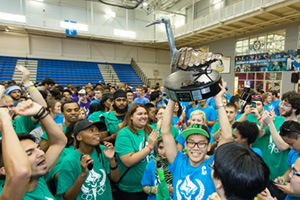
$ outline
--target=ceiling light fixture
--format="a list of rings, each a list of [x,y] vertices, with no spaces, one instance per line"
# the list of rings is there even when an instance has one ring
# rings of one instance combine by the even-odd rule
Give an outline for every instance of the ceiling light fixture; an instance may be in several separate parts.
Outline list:
[[[114,35],[122,37],[132,38],[136,38],[136,33],[132,31],[121,30],[119,29],[114,29]]]
[[[12,21],[24,23],[26,22],[26,17],[24,15],[20,15],[8,13],[0,12],[0,20]]]

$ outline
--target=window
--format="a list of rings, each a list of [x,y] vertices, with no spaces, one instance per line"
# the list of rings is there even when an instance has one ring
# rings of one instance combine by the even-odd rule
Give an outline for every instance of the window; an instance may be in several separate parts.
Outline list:
[[[272,53],[277,52],[284,51],[285,35],[285,30],[279,30],[272,32],[263,34],[240,39],[236,41],[236,45],[235,54],[236,56],[243,55],[253,54],[264,53]]]

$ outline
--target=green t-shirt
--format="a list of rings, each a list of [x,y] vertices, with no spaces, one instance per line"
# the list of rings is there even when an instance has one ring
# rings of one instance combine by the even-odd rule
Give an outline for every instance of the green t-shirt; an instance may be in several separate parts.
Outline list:
[[[93,169],[89,171],[81,188],[80,192],[75,200],[98,199],[112,200],[112,194],[110,182],[107,174],[110,174],[110,163],[103,153],[102,151],[98,158],[96,148],[90,155],[93,161]],[[57,194],[60,195],[64,194],[76,181],[81,172],[81,167],[80,163],[81,155],[77,150],[72,152],[65,157],[62,163],[61,168],[59,171]],[[105,147],[102,145],[100,145],[100,149],[103,149]]]
[[[77,149],[72,145],[71,145],[68,147],[64,148],[57,162],[56,161],[56,165],[53,168],[49,173],[51,178],[54,178],[55,174],[60,170],[62,162],[66,155],[70,154],[73,151]]]
[[[137,130],[138,134],[132,133],[127,126],[120,130],[117,137],[115,145],[116,153],[118,161],[118,165],[120,172],[120,178],[127,169],[124,165],[120,160],[119,157],[126,154],[134,152],[134,153],[138,152],[148,145],[148,134],[143,131],[145,130]],[[145,169],[148,162],[155,157],[153,150],[141,161],[135,165],[130,168],[130,169],[118,185],[121,190],[127,192],[141,192],[142,190],[141,180]],[[144,145],[144,139],[147,142]],[[143,138],[146,134],[146,139]]]
[[[174,126],[172,125],[171,129],[171,133],[175,139],[176,139],[179,134],[178,129]],[[153,129],[158,131],[159,133],[159,137],[161,134],[161,130],[158,130],[157,127],[157,123],[153,123],[155,124],[152,124],[149,126]]]
[[[219,121],[217,121],[212,128],[211,133],[212,135],[216,133],[219,129],[220,128],[220,124]]]
[[[211,133],[212,135],[216,133],[220,128],[220,123],[221,122],[217,121],[212,128]],[[232,130],[233,132],[233,128],[231,128]]]
[[[269,168],[270,170],[270,180],[273,180],[279,176],[281,176],[285,174],[285,173],[289,168],[288,163],[287,165],[288,154],[290,150],[280,151],[277,148],[273,140],[268,125],[265,129],[265,135],[261,137],[256,139],[256,140],[251,146],[251,147],[255,147],[260,149],[261,150],[263,155],[263,159]],[[280,128],[284,122],[284,117],[277,116],[276,118],[275,116],[274,124],[278,133]]]
[[[41,138],[46,140],[47,141],[48,141],[48,137],[45,130],[42,132],[44,132],[42,136],[41,137]],[[64,125],[62,125],[63,129],[63,132],[66,133],[67,127]]]
[[[19,117],[18,117],[14,120],[12,122],[13,127],[15,131],[18,135],[20,133],[24,133],[28,134],[33,130],[34,130],[39,123],[38,121],[34,123],[31,118],[31,116],[21,116]],[[2,139],[2,134],[0,131],[0,139]]]
[[[93,113],[90,115],[90,120],[92,120],[94,122],[100,121],[100,116],[103,116],[101,115],[106,116],[107,113],[103,111],[97,111]]]
[[[43,177],[39,178],[37,186],[34,190],[26,192],[24,196],[23,195],[23,200],[55,200],[55,199],[49,190],[45,180],[43,175]],[[0,194],[2,193],[3,187],[4,186],[0,187]],[[13,193],[12,196],[13,198]]]
[[[105,123],[107,128],[107,132],[111,135],[117,132],[119,129],[118,125],[120,122],[119,120],[114,113],[114,111],[110,111],[105,117]]]

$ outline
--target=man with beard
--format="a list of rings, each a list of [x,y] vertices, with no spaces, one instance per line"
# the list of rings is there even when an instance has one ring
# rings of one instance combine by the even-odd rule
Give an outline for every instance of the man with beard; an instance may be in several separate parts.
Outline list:
[[[14,86],[11,86],[6,89],[6,93],[5,94],[10,96],[13,100],[14,106],[16,106],[20,101],[21,95],[21,91],[22,91],[20,87],[16,85],[12,85]]]
[[[61,113],[64,118],[63,127],[63,132],[66,133],[67,127],[73,122],[78,121],[79,111],[80,108],[78,103],[74,101],[70,100],[63,103],[62,102],[61,109]],[[46,152],[49,147],[50,143],[48,140],[47,134],[45,133],[41,136],[40,147],[41,149]]]
[[[284,93],[282,97],[283,101],[281,105],[282,113],[283,117],[277,116],[273,117],[266,111],[264,111],[262,116],[258,120],[260,124],[261,133],[259,138],[252,144],[252,147],[260,148],[262,151],[264,160],[270,169],[270,180],[273,180],[278,177],[283,176],[285,172],[289,169],[289,165],[286,162],[288,159],[290,149],[288,144],[284,142],[279,133],[280,128],[285,121],[297,121],[297,116],[300,112],[300,94],[293,91],[289,91],[291,92]],[[271,194],[275,197],[276,195]],[[272,188],[270,191],[272,192]]]
[[[109,138],[112,139],[112,138],[115,139],[118,132],[121,129],[123,121],[125,117],[126,113],[128,109],[128,103],[127,99],[126,92],[122,90],[118,90],[113,94],[113,98],[114,100],[113,105],[114,111],[110,111],[105,118],[105,123],[107,128],[107,132],[110,134]],[[106,141],[108,138],[103,139]]]

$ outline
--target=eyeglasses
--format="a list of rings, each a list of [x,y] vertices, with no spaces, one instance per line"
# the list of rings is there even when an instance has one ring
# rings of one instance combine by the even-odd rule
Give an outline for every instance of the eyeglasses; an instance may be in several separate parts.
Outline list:
[[[280,106],[288,107],[292,107],[292,105],[287,103],[281,103]]]
[[[294,175],[300,177],[300,174],[293,171],[296,171],[294,167],[294,165],[292,165],[292,170],[291,171],[292,177]]]
[[[187,142],[189,141],[186,142],[188,147],[190,148],[194,148],[197,144],[198,148],[202,149],[205,148],[208,143],[202,142],[197,142],[199,143],[193,142]]]
[[[8,108],[6,109],[10,108],[11,109],[15,107],[14,105],[9,105],[7,106],[0,106],[0,108]]]

